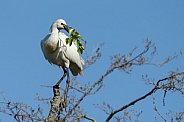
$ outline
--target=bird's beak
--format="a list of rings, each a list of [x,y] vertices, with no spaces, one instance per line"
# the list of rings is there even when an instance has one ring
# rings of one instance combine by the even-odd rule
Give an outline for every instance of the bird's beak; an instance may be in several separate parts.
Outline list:
[[[69,26],[68,25],[64,25],[64,30],[66,30],[69,34]]]

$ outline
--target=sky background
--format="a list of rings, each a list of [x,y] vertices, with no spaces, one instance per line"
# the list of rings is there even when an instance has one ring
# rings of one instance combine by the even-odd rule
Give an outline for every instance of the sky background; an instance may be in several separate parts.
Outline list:
[[[148,37],[157,48],[158,54],[152,62],[162,62],[168,55],[179,54],[180,50],[184,50],[184,1],[182,0],[128,0],[118,0],[114,1],[106,0],[81,1],[67,0],[68,1],[60,0],[47,1],[43,0],[33,0],[29,1],[21,0],[17,1],[13,0],[0,0],[0,57],[0,91],[3,91],[7,99],[13,102],[22,102],[36,108],[40,103],[46,117],[48,113],[48,107],[41,102],[34,100],[37,93],[44,98],[52,97],[53,93],[51,88],[42,87],[41,85],[46,85],[50,86],[56,83],[63,73],[57,66],[50,65],[44,58],[40,48],[40,41],[49,33],[49,29],[53,21],[62,18],[66,21],[68,25],[78,30],[78,31],[87,42],[86,53],[91,54],[93,48],[100,43],[105,43],[101,49],[102,57],[91,67],[84,71],[85,77],[78,76],[78,81],[84,83],[93,83],[100,78],[100,76],[106,72],[111,63],[110,56],[117,54],[123,55],[129,53],[136,45],[138,48],[136,55],[145,47],[143,43]],[[141,80],[142,75],[146,74],[151,78],[155,78],[155,81],[168,76],[170,71],[183,70],[184,63],[183,58],[179,57],[177,59],[162,67],[146,66],[134,66],[131,75],[125,73],[117,70],[112,74],[107,77],[104,81],[105,86],[94,96],[88,96],[81,104],[81,108],[84,108],[88,116],[95,118],[99,122],[103,122],[108,117],[105,113],[98,109],[94,108],[93,104],[102,104],[104,101],[109,103],[115,110],[122,106],[147,93],[152,87]],[[167,93],[166,100],[166,105],[162,107],[163,92],[160,91],[155,94],[156,102],[164,117],[169,117],[165,113],[170,110],[179,111],[184,111],[184,97],[177,93]],[[161,122],[162,121],[153,109],[152,98],[149,97],[129,108],[128,110],[134,110],[138,112],[143,111],[139,119],[142,122],[154,122],[155,114]],[[0,118],[3,122],[14,120],[10,116],[0,113]],[[81,56],[86,59],[85,53]],[[0,101],[3,101],[1,96]]]

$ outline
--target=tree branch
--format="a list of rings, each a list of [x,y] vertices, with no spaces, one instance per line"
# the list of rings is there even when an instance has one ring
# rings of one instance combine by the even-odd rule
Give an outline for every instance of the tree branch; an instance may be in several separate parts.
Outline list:
[[[61,103],[60,93],[60,89],[58,85],[57,85],[53,86],[53,88],[54,95],[53,99],[50,100],[51,106],[51,107],[48,117],[45,121],[46,122],[56,122],[56,119],[55,118],[57,113],[60,109]]]
[[[171,76],[158,80],[154,88],[149,92],[143,96],[133,101],[128,104],[127,104],[116,110],[111,112],[109,116],[108,117],[105,122],[109,122],[110,119],[116,114],[121,111],[122,111],[127,108],[144,99],[154,93],[159,89],[160,89],[159,84],[159,83],[163,81],[172,79],[177,76],[179,75],[183,75],[184,73],[184,71],[176,74],[171,75]]]

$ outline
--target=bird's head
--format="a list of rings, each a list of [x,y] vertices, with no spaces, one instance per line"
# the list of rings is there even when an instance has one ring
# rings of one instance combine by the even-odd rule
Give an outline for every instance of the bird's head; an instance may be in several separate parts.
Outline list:
[[[58,31],[62,30],[66,30],[68,32],[69,31],[69,27],[63,19],[59,19],[54,22],[53,23],[50,29],[51,29],[51,32],[55,31],[57,28]]]

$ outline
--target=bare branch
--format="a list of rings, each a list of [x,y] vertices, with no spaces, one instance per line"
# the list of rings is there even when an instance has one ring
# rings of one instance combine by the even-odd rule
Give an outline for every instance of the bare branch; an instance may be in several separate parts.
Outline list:
[[[161,114],[158,110],[156,106],[154,95],[153,93],[152,95],[153,102],[154,108],[154,109],[161,118],[166,122],[166,120]]]
[[[89,120],[93,122],[96,122],[94,119],[85,115],[83,115],[84,118]]]
[[[93,64],[101,57],[101,53],[99,52],[101,47],[102,47],[104,43],[97,45],[97,47],[93,49],[91,56],[88,56],[87,52],[86,54],[87,60],[85,62],[85,66],[84,64],[83,70],[84,70]]]
[[[110,119],[116,114],[121,111],[122,111],[138,102],[139,102],[149,96],[156,92],[158,89],[161,89],[160,84],[159,86],[160,82],[168,80],[168,81],[176,77],[176,76],[180,76],[184,74],[184,71],[176,74],[174,74],[168,77],[158,80],[157,83],[153,89],[149,92],[143,96],[133,101],[128,104],[127,104],[116,110],[112,112],[111,113],[108,117],[105,122],[109,122]]]
[[[36,110],[29,106],[22,103],[14,103],[8,102],[4,101],[6,102],[0,102],[2,104],[6,105],[6,109],[0,108],[0,112],[11,116],[14,117],[15,120],[20,121],[22,120],[23,121],[29,120],[34,121],[43,121],[44,119],[44,117],[42,115],[42,111],[40,107],[36,108],[38,109]]]

